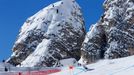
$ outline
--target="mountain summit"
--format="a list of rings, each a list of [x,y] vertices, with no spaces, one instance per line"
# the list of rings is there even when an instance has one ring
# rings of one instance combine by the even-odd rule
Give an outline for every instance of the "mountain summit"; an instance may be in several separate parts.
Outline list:
[[[84,20],[82,15],[80,6],[77,4],[75,0],[62,0],[58,2],[57,2],[46,7],[31,17],[27,19],[27,20],[22,27],[19,34],[17,39],[13,47],[13,53],[11,57],[7,60],[7,62],[12,64],[16,66],[16,65],[20,65],[22,67],[39,67],[41,66],[50,67],[65,66],[63,65],[75,64],[79,59],[79,62],[83,64],[87,64],[98,61],[98,60],[103,59],[112,59],[124,57],[132,55],[134,55],[134,1],[132,0],[106,0],[103,5],[104,7],[104,13],[100,19],[96,24],[92,25],[85,38],[85,32],[86,34]]]
[[[94,62],[100,59],[106,58],[107,59],[111,59],[123,57],[129,56],[134,54],[134,0],[106,0],[104,3],[104,9],[105,11],[103,15],[99,21],[94,25],[91,26],[90,30],[87,34],[81,50],[82,50],[82,56],[80,61],[84,63],[89,63]]]
[[[13,47],[13,53],[11,57],[6,61],[14,65],[19,65],[20,63],[22,67],[36,67],[43,66],[50,67],[63,66],[62,61],[68,59],[72,60],[72,63],[79,59],[80,57],[80,49],[83,41],[85,37],[85,29],[83,17],[81,11],[81,9],[75,0],[64,0],[51,4],[47,7],[46,7],[31,17],[27,19],[27,20],[22,27],[19,34],[17,39]]]

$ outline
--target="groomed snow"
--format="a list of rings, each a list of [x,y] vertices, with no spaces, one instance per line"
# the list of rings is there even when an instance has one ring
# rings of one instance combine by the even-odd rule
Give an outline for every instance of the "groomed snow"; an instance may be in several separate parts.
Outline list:
[[[64,68],[61,72],[53,74],[50,75],[134,75],[134,56],[130,56],[128,57],[117,59],[109,60],[105,60],[97,61],[99,62],[92,64],[86,66],[90,69],[92,70],[88,71],[85,71],[83,67],[76,67],[72,70],[68,70],[70,69],[68,67]]]

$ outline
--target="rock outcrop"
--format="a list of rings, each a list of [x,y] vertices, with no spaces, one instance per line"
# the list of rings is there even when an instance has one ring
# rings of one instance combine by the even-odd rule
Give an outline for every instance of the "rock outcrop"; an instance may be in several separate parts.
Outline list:
[[[13,48],[13,52],[12,56],[6,61],[14,65],[19,65],[20,63],[22,67],[37,67],[41,66],[52,67],[60,66],[62,65],[60,62],[61,60],[69,58],[73,58],[77,60],[81,59],[80,58],[80,49],[83,41],[85,37],[85,29],[83,17],[81,12],[81,8],[79,6],[75,1],[76,0],[63,0],[52,4],[38,12],[38,13],[31,17],[25,22],[20,31],[20,33],[16,42]]]
[[[96,61],[103,58],[110,59],[118,58],[123,57],[129,56],[134,54],[134,1],[132,0],[106,0],[104,3],[104,13],[100,20],[96,24],[91,27],[89,32],[88,32],[82,47],[81,52],[82,50],[81,62],[86,64],[87,63],[95,62]]]

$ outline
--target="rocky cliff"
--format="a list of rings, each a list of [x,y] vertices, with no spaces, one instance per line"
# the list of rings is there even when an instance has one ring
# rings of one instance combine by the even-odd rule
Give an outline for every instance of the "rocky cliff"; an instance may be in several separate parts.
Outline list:
[[[57,2],[48,6],[41,10],[33,16],[27,19],[27,20],[22,27],[19,34],[17,39],[13,48],[13,53],[11,57],[6,61],[14,65],[19,65],[20,63],[22,67],[37,67],[41,66],[52,67],[61,66],[64,64],[60,63],[61,61],[69,58],[73,58],[75,60],[73,61],[79,60],[80,56],[80,49],[83,41],[85,37],[85,29],[83,17],[81,11],[81,9],[75,0],[64,0]]]
[[[134,54],[134,0],[106,0],[104,3],[104,13],[99,21],[95,24],[91,26],[90,30],[87,34],[82,47],[81,49],[82,53],[81,62],[86,64],[87,63],[95,62],[96,61],[100,59],[106,58],[107,59],[111,59],[123,57],[129,56]]]

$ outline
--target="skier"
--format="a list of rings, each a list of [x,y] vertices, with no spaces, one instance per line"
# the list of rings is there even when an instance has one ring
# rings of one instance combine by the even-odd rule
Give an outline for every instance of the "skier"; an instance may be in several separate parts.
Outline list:
[[[63,4],[63,2],[60,3]]]
[[[91,69],[84,65],[83,64],[83,67],[86,71],[90,71],[95,69]]]
[[[95,69],[91,69],[86,66],[87,65],[83,65],[79,63],[78,62],[78,66],[82,66],[86,71],[90,71]]]
[[[54,7],[54,4],[52,4],[52,7]]]
[[[3,58],[2,62],[5,63],[5,60]]]
[[[6,73],[8,71],[7,67],[5,67],[4,70]]]
[[[6,66],[6,62],[3,58],[2,63],[3,61],[5,68],[4,66],[4,71],[7,72],[8,70],[8,68]]]
[[[57,8],[56,12],[59,13],[59,10]]]

